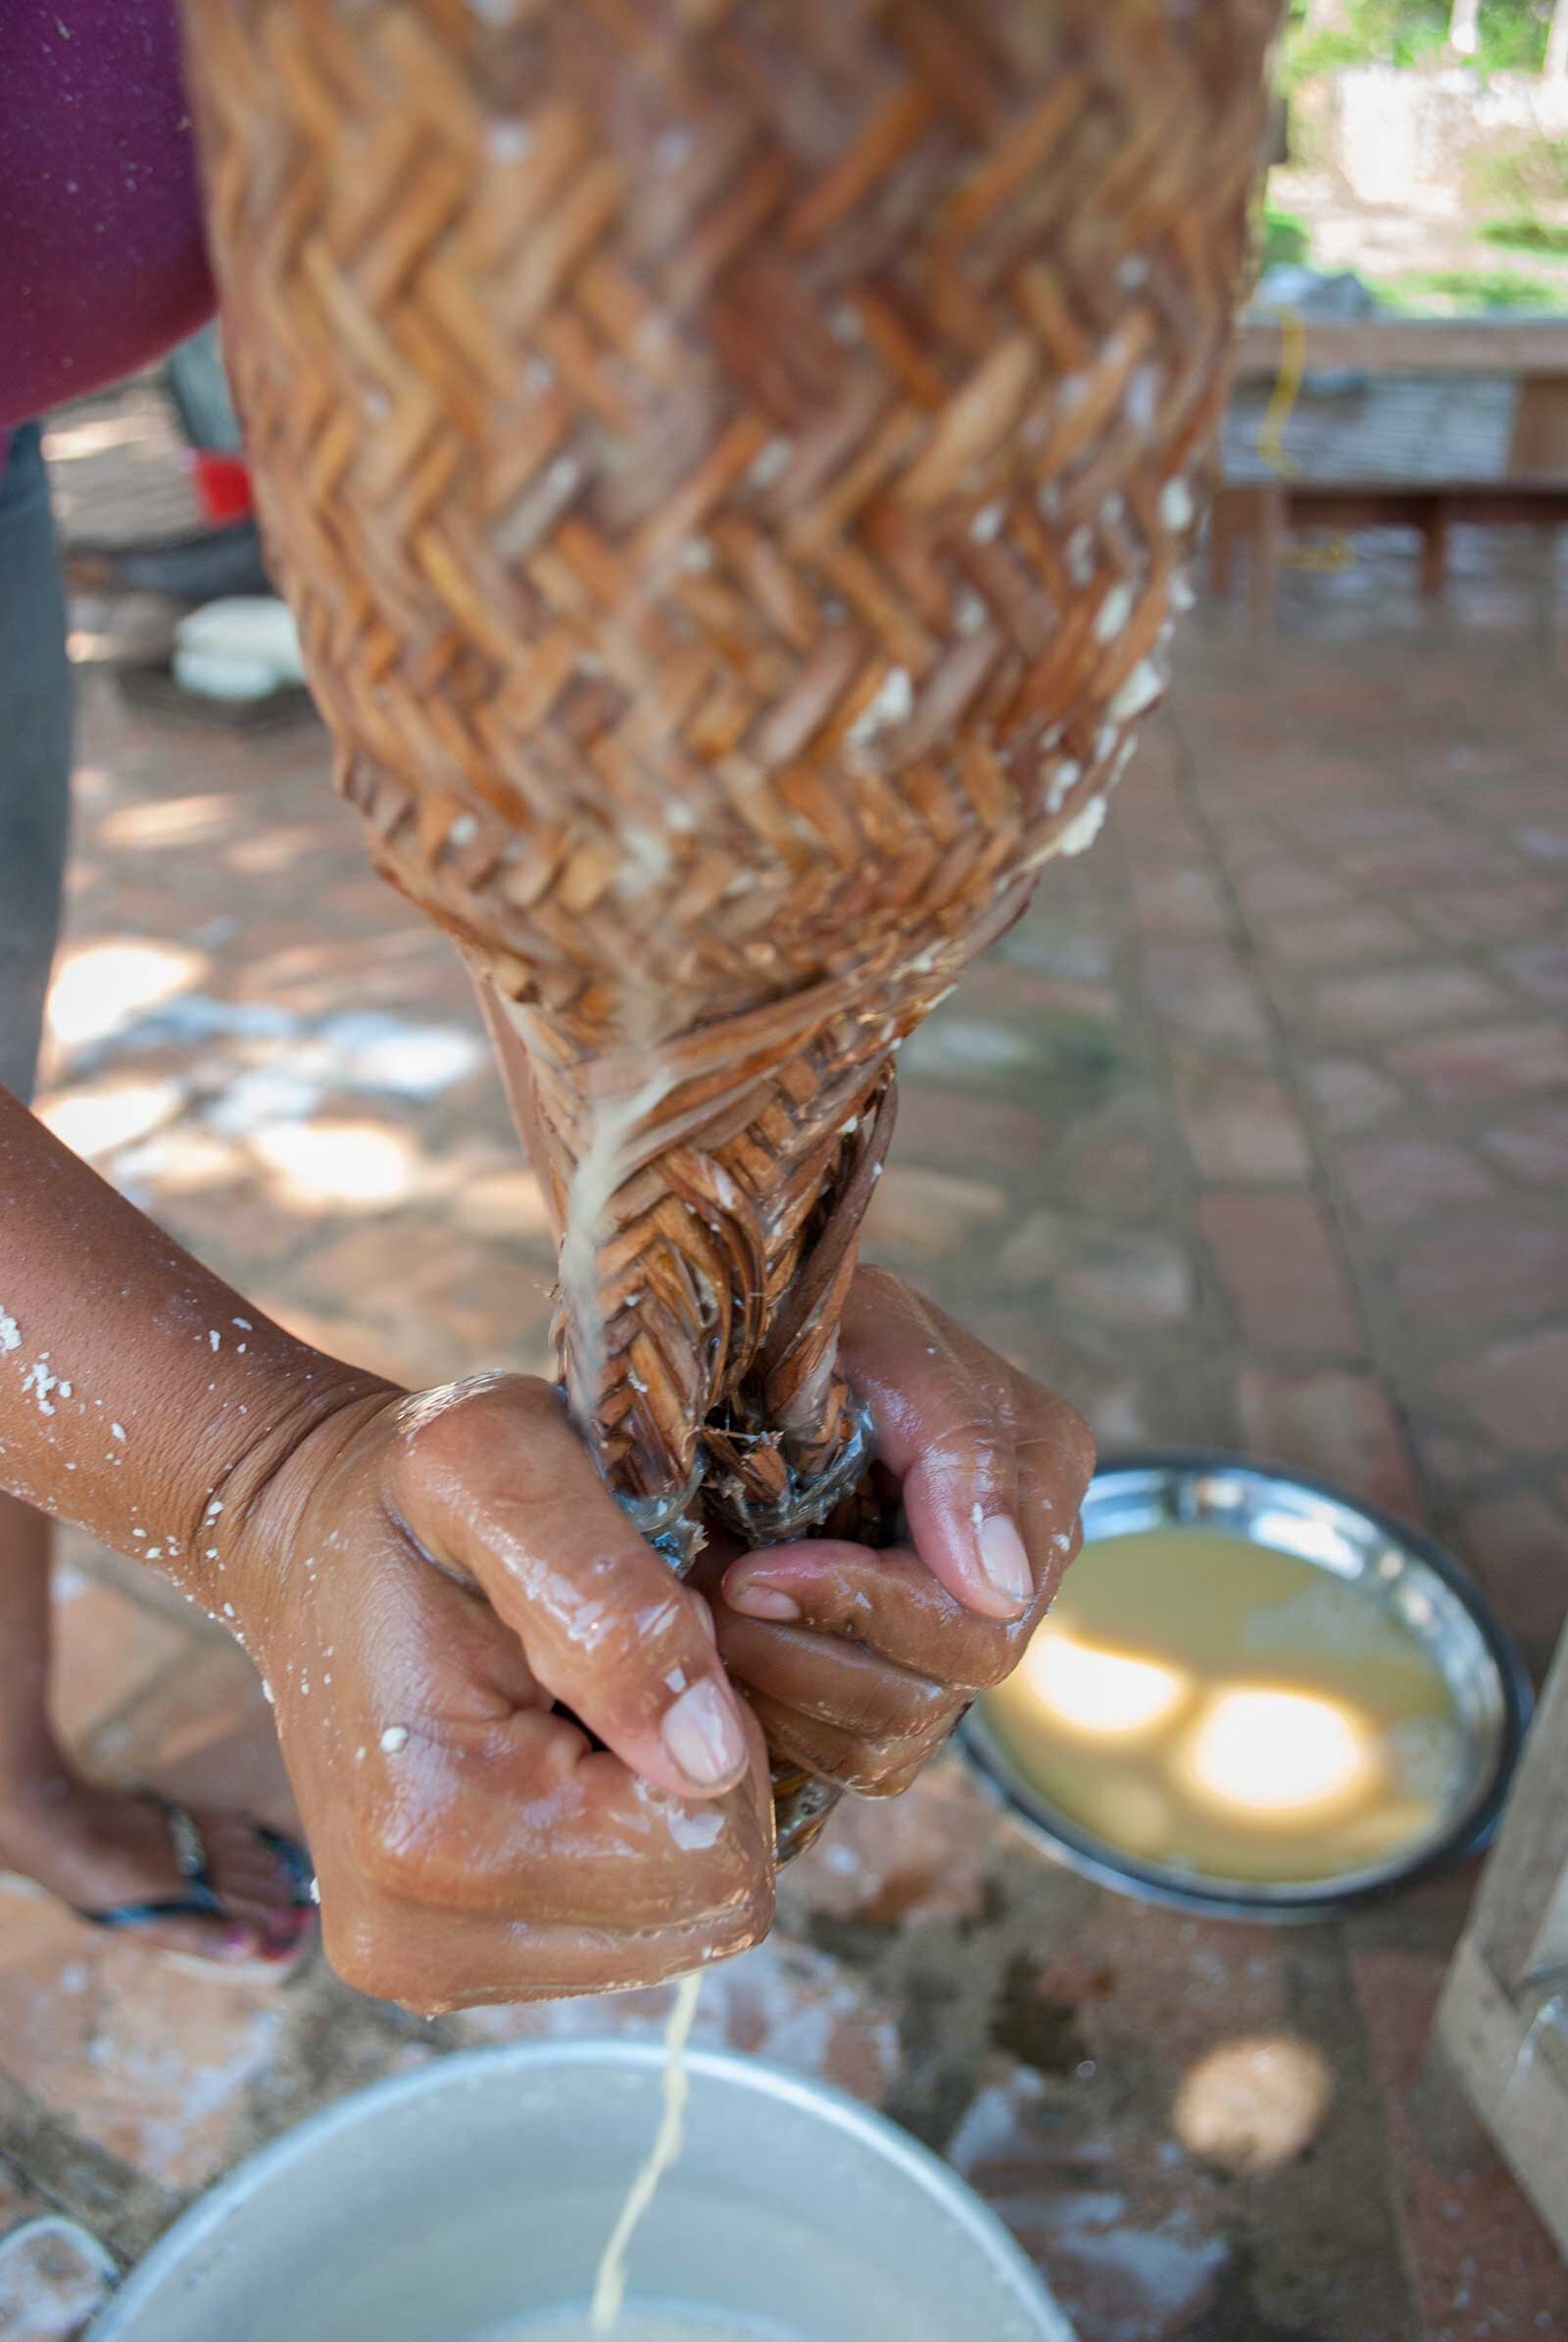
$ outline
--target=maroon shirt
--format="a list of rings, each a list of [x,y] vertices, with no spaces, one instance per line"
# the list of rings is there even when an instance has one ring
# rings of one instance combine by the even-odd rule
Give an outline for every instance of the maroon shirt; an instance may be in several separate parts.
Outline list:
[[[202,324],[215,306],[197,189],[193,134],[182,79],[174,0],[6,0],[0,11],[0,430],[132,372]]]

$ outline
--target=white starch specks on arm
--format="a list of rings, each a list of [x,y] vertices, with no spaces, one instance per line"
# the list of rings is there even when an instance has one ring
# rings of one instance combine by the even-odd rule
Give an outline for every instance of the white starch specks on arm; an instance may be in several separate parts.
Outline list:
[[[386,1728],[380,1735],[379,1744],[382,1750],[389,1754],[399,1753],[407,1744],[409,1737],[408,1728],[399,1723]]]
[[[21,1331],[16,1319],[4,1309],[0,1309],[0,1353],[11,1353],[20,1347],[22,1339]]]

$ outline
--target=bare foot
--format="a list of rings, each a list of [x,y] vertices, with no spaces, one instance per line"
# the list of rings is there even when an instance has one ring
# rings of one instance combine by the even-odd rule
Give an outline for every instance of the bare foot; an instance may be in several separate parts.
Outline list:
[[[16,1871],[76,1908],[96,1911],[127,1902],[172,1898],[190,1891],[173,1856],[167,1818],[155,1805],[132,1793],[94,1784],[63,1772],[0,1797],[0,1867]],[[294,1882],[286,1868],[244,1818],[199,1809],[195,1813],[208,1854],[213,1883],[224,1906],[222,1916],[162,1919],[134,1928],[136,1942],[228,1964],[266,1960],[286,1964],[311,1924],[311,1915],[293,1908]]]

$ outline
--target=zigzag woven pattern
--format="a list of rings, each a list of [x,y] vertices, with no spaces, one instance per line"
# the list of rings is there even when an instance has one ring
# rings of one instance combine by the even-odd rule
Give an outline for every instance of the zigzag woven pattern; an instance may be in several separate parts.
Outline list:
[[[191,0],[189,23],[217,261],[262,510],[352,799],[387,875],[451,931],[506,1002],[525,1043],[563,1256],[562,1352],[573,1403],[612,1481],[662,1527],[704,1496],[761,1536],[799,1520],[858,1428],[833,1363],[838,1308],[886,1136],[894,1049],[1018,908],[1043,858],[1087,843],[1153,698],[1242,274],[1274,0]]]

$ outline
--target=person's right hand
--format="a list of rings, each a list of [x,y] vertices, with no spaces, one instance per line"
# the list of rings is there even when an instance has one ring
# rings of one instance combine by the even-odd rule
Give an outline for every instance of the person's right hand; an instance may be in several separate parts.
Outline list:
[[[754,1945],[768,1929],[772,1902],[772,1815],[762,1735],[719,1667],[709,1607],[637,1534],[603,1487],[555,1391],[531,1378],[490,1376],[413,1397],[387,1390],[355,1398],[303,1438],[233,1520],[215,1521],[243,1636],[264,1671],[318,1875],[326,1954],[347,1982],[423,2013],[651,1983]]]

